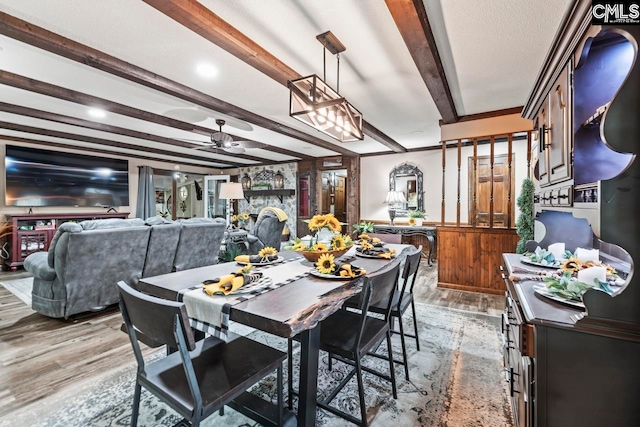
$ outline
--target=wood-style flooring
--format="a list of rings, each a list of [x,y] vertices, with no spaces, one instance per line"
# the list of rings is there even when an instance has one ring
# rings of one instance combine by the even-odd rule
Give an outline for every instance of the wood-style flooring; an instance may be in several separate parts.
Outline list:
[[[75,317],[69,320],[51,319],[36,312],[0,285],[0,419],[34,402],[56,394],[67,387],[96,379],[108,372],[135,361],[127,336],[120,329],[122,321],[117,307],[99,313]],[[428,267],[424,261],[414,290],[416,301],[446,307],[494,315],[500,315],[504,306],[504,297],[437,288],[437,266]],[[29,273],[19,272],[0,272],[0,281],[28,277]]]

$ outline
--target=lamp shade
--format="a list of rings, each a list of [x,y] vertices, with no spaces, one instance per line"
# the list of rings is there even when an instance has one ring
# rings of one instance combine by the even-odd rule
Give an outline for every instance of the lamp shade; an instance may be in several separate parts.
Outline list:
[[[232,183],[222,183],[220,187],[220,191],[219,198],[224,199],[244,199],[244,194],[243,189],[241,183]]]
[[[407,203],[407,200],[406,200],[403,192],[399,191],[389,191],[384,202],[384,203],[391,204],[403,203]]]

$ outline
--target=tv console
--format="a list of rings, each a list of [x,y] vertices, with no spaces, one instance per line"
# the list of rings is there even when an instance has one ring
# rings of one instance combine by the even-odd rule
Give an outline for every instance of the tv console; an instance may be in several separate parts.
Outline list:
[[[6,215],[7,219],[12,225],[11,234],[7,239],[10,254],[8,258],[4,260],[3,267],[14,271],[23,265],[25,258],[32,253],[43,251],[47,251],[59,225],[69,221],[78,222],[86,220],[116,218],[125,219],[129,217],[129,212],[115,213],[56,214]]]

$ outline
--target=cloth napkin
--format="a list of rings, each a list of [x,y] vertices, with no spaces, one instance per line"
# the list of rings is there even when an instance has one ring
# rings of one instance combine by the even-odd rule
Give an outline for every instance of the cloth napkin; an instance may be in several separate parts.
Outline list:
[[[237,262],[250,263],[258,263],[275,261],[278,257],[277,253],[276,255],[272,255],[265,257],[261,257],[258,255],[242,255],[236,256],[234,260]]]
[[[270,211],[274,213],[277,217],[280,223],[281,222],[286,221],[288,218],[287,214],[281,209],[280,208],[270,207],[264,207],[260,212],[258,216],[260,216],[263,212],[268,211]]]
[[[226,275],[203,283],[203,291],[210,296],[211,296],[217,293],[221,293],[227,295],[239,289],[244,285],[255,282],[261,278],[261,274],[237,274]]]

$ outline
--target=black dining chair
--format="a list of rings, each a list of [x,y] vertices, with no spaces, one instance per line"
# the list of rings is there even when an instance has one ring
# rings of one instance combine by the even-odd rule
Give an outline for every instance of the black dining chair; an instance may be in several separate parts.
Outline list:
[[[214,336],[195,342],[184,304],[149,296],[133,289],[123,282],[118,282],[121,297],[120,307],[138,365],[131,422],[132,427],[137,425],[142,386],[181,415],[193,427],[199,426],[201,421],[218,410],[222,411],[225,405],[272,372],[277,369],[278,404],[277,425],[283,425],[282,364],[286,357],[285,353],[243,337],[238,337],[228,343]],[[157,343],[175,347],[179,350],[151,364],[145,364],[137,338],[137,333],[142,333]]]
[[[362,371],[368,372],[391,382],[393,398],[397,399],[396,383],[392,355],[390,327],[391,302],[395,292],[400,270],[400,262],[397,258],[380,271],[365,276],[362,291],[358,296],[360,303],[360,312],[356,312],[345,309],[340,309],[321,323],[320,330],[320,349],[328,353],[330,357],[355,367],[326,398],[316,403],[319,407],[355,424],[365,427],[368,425]],[[331,402],[355,375],[357,379],[361,414],[360,420],[330,405]],[[361,359],[382,343],[386,337],[390,374],[386,375],[367,367],[361,366]],[[292,381],[292,339],[289,343],[288,383],[289,387],[289,408],[292,406],[291,397],[294,393]],[[382,318],[367,316],[370,306],[380,304],[387,300],[387,309]]]
[[[413,292],[416,281],[418,271],[422,257],[422,245],[406,254],[404,267],[402,271],[401,280],[401,287],[399,292],[394,293],[391,305],[391,315],[390,320],[392,328],[391,333],[399,334],[401,339],[401,344],[403,355],[403,362],[396,361],[404,366],[406,379],[409,380],[408,358],[406,348],[405,337],[415,338],[416,342],[416,348],[420,352],[417,321]],[[405,333],[402,318],[402,317],[411,305],[413,315],[414,335]],[[372,304],[369,309],[369,312],[381,314],[385,314],[387,309],[387,301],[383,301],[378,304]],[[393,329],[394,319],[398,319],[399,331]]]

